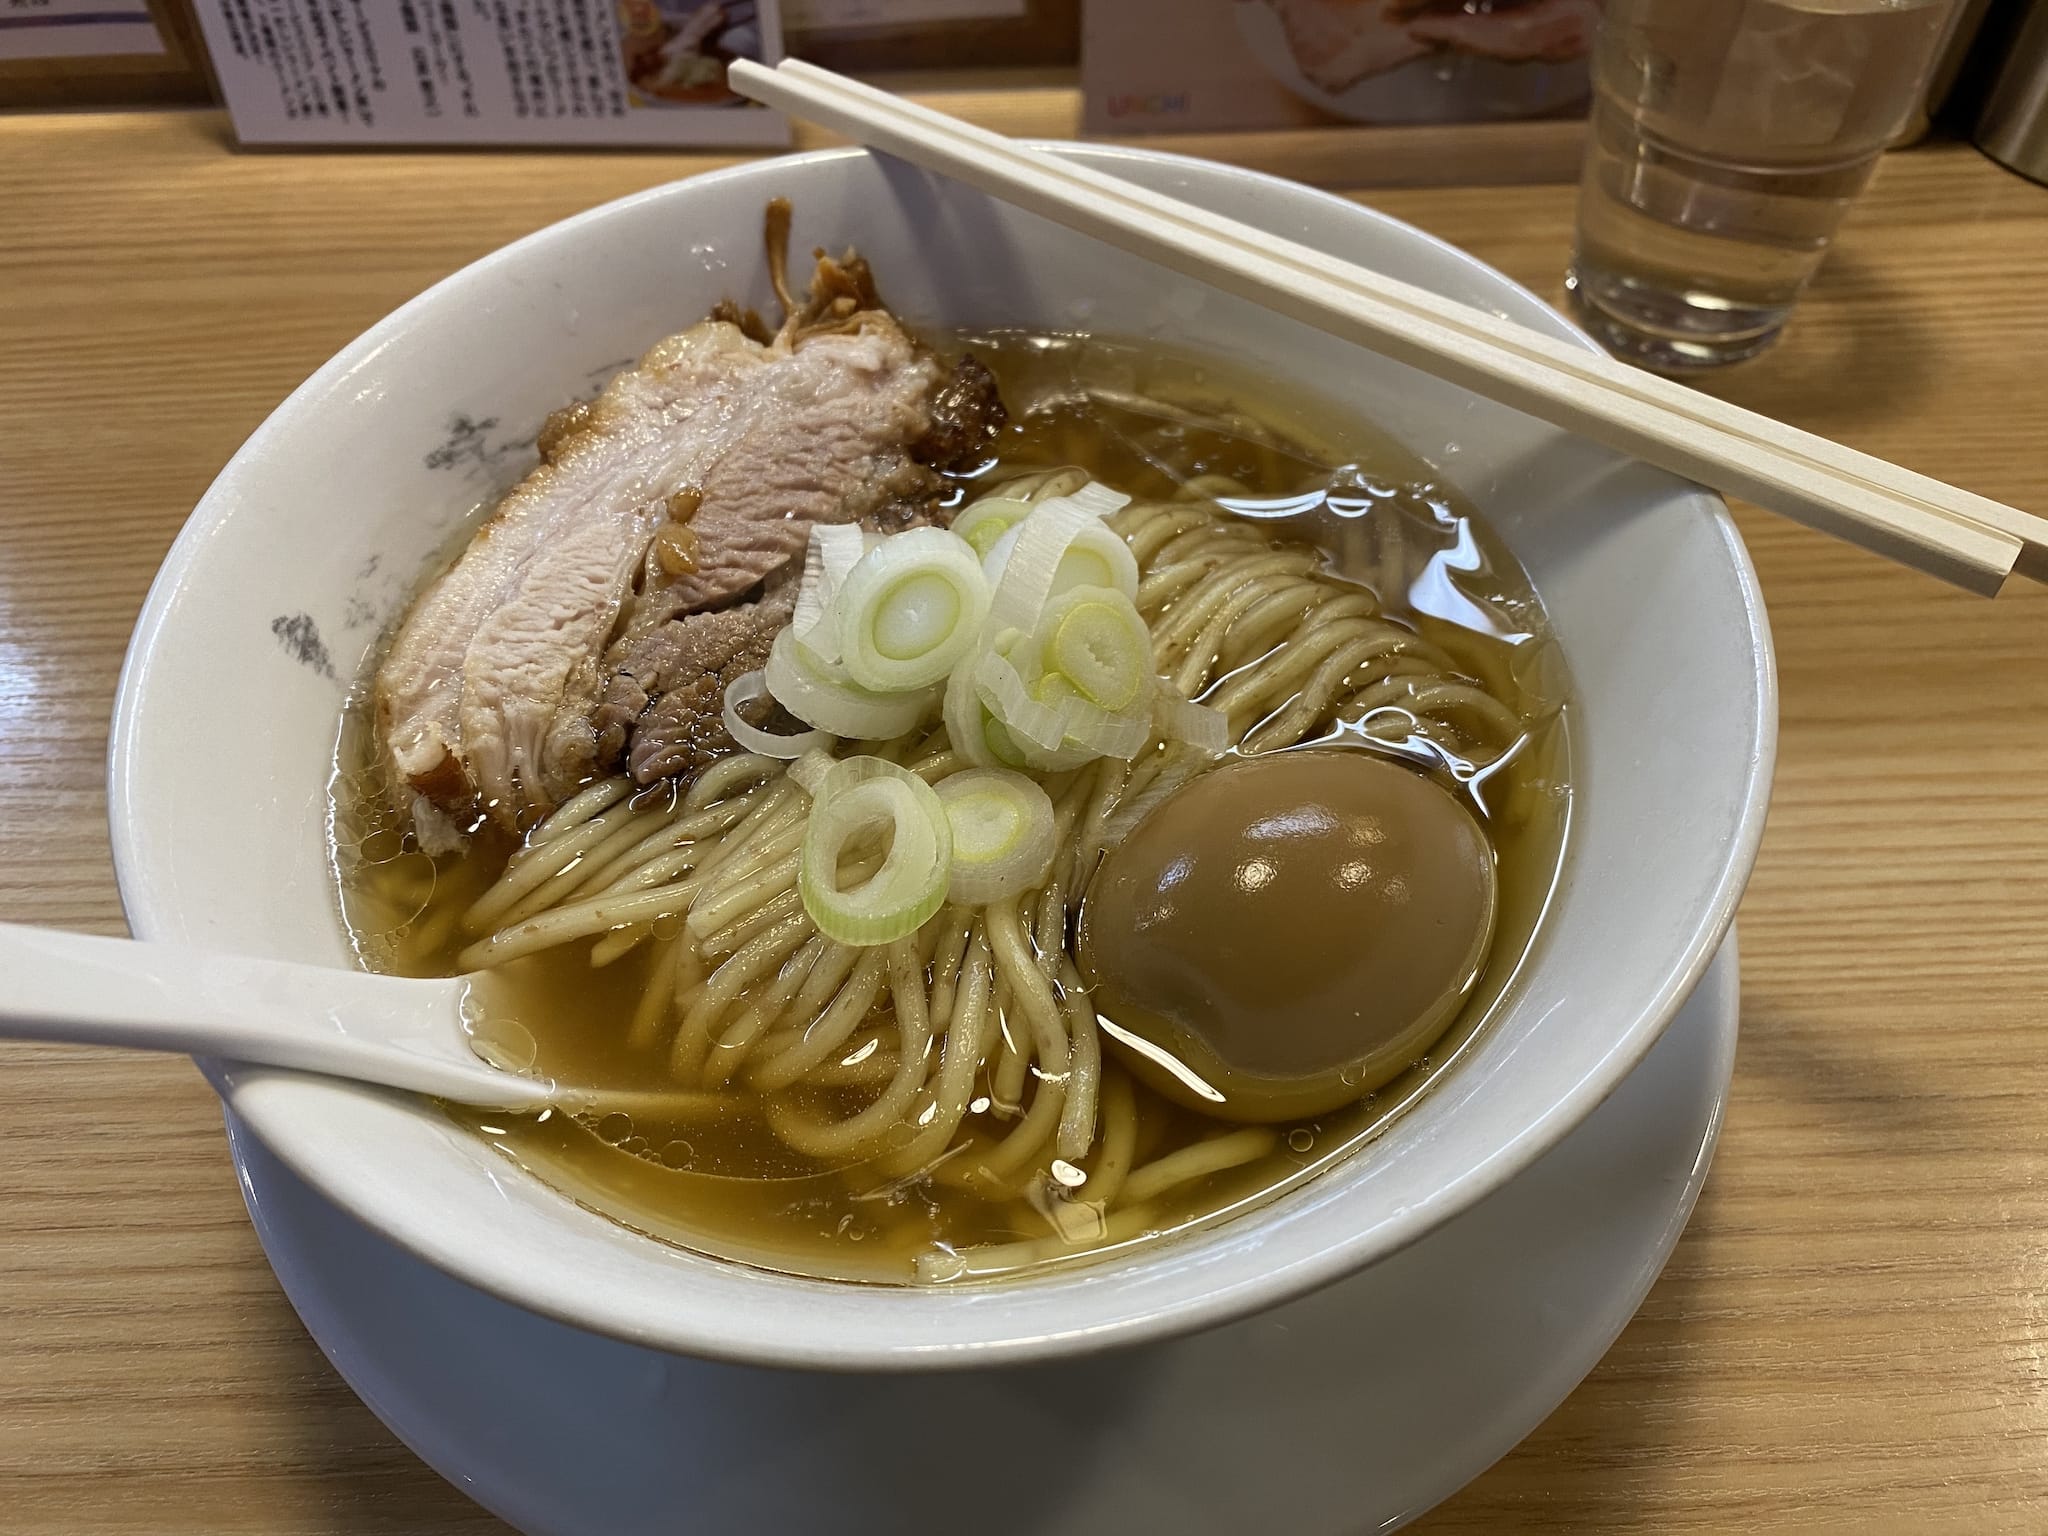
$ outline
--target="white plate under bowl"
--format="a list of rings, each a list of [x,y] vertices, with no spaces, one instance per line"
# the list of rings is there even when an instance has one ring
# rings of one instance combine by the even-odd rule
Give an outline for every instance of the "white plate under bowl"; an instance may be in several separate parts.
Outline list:
[[[1653,1052],[1585,1122],[1517,1179],[1410,1248],[1362,1273],[1260,1316],[1173,1341],[1052,1365],[950,1374],[866,1376],[773,1371],[690,1360],[586,1333],[511,1306],[425,1265],[323,1201],[229,1116],[230,1135],[254,1225],[291,1301],[332,1363],[378,1416],[434,1469],[529,1536],[955,1536],[1246,1536],[1250,1531],[1322,1536],[1394,1529],[1455,1492],[1532,1431],[1588,1373],[1641,1303],[1693,1209],[1717,1135],[1736,1048],[1738,968],[1733,936]]]

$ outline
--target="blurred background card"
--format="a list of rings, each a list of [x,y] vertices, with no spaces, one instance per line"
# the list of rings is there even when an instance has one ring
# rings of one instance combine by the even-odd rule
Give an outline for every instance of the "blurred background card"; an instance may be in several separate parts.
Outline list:
[[[1326,126],[1347,123],[1390,125],[1475,123],[1579,113],[1588,96],[1587,58],[1599,17],[1600,0],[1088,0],[1084,14],[1083,63],[1087,126],[1090,132],[1127,134]]]
[[[774,62],[782,55],[777,0],[493,0],[488,4],[430,0],[198,0],[197,8],[221,89],[242,142],[276,144],[436,144],[776,146],[790,142],[787,122],[729,91],[725,65],[739,56]]]
[[[1016,84],[1019,71],[1071,69],[1077,59],[1080,0],[783,0],[783,20],[790,53],[828,67],[856,73],[1002,71]]]
[[[791,29],[865,29],[937,21],[1016,18],[1027,14],[1026,0],[784,0],[785,21]]]
[[[0,0],[0,59],[61,58],[113,55],[158,55],[167,50],[145,0]]]

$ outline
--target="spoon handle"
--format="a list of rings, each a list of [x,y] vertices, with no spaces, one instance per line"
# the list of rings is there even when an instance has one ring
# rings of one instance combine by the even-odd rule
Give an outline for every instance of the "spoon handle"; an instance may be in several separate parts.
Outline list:
[[[176,1052],[321,1073],[490,1108],[538,1108],[551,1100],[552,1084],[496,1070],[470,1053],[460,1024],[465,981],[409,979],[0,923],[0,1037]]]

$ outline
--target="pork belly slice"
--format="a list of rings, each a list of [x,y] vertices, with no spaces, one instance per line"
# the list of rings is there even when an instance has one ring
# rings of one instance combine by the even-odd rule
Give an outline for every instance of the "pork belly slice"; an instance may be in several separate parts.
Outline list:
[[[928,401],[942,371],[928,356],[920,357],[899,327],[875,314],[875,322],[851,334],[819,336],[801,346],[765,382],[753,419],[695,482],[703,500],[690,521],[699,549],[696,570],[675,580],[671,601],[694,611],[730,601],[803,554],[811,524],[855,521],[868,509],[853,496],[876,472],[877,460],[897,455],[928,429]]]
[[[680,600],[693,606],[736,596],[801,552],[809,523],[859,515],[845,498],[925,431],[927,401],[943,370],[878,309],[834,330],[786,331],[764,346],[731,323],[712,320],[659,344],[588,406],[557,420],[545,435],[548,457],[494,512],[453,567],[431,585],[408,616],[375,680],[376,715],[394,774],[422,801],[464,825],[480,814],[515,829],[551,807],[591,771],[596,749],[590,718],[603,691],[602,657],[647,562],[649,544],[678,491],[701,490],[693,522],[702,558],[678,583]],[[423,835],[439,822],[423,815]]]
[[[593,722],[600,755],[607,763],[623,763],[638,783],[696,772],[737,749],[723,721],[723,696],[733,680],[765,666],[775,634],[791,620],[798,582],[787,572],[759,600],[668,620],[624,643]]]
[[[605,658],[607,681],[592,723],[594,765],[607,770],[622,765],[640,783],[693,773],[737,748],[723,722],[723,693],[733,679],[764,664],[774,635],[791,617],[804,543],[793,542],[787,561],[767,577],[761,599],[710,612],[693,611],[700,586],[693,581],[652,582],[632,601],[629,622]],[[931,396],[922,434],[906,451],[875,453],[858,481],[840,486],[837,516],[889,534],[920,523],[951,521],[939,498],[942,472],[979,467],[1007,418],[992,373],[969,354],[959,359]],[[720,466],[729,469],[742,457],[734,454]],[[739,506],[739,495],[719,502]],[[702,510],[691,526],[702,528]]]
[[[774,631],[786,622],[811,525],[856,520],[886,532],[939,517],[942,470],[976,465],[1005,418],[991,374],[969,357],[950,368],[910,339],[882,306],[864,261],[818,253],[809,294],[797,301],[787,280],[788,204],[774,199],[767,208],[767,261],[784,320],[773,332],[752,312],[725,302],[704,323],[659,343],[591,400],[555,412],[537,438],[542,462],[493,512],[452,567],[432,582],[407,615],[374,679],[375,719],[388,766],[425,845],[438,852],[486,818],[517,831],[592,777],[626,762],[642,780],[694,770],[732,747],[722,719],[722,693],[732,678],[762,662]]]

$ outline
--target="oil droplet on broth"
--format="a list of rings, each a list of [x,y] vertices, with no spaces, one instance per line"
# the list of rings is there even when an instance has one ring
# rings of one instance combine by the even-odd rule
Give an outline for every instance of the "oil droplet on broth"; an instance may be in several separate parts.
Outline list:
[[[472,1049],[478,1057],[499,1070],[515,1073],[527,1072],[538,1060],[538,1043],[532,1032],[516,1019],[496,1017],[465,1020]]]

